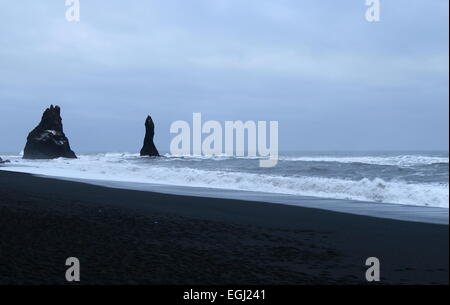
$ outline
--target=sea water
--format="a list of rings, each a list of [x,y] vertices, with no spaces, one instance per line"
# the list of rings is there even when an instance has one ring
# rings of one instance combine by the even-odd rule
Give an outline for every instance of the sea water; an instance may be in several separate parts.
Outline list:
[[[170,190],[171,185],[190,189],[191,195],[205,188],[217,190],[245,191],[256,193],[269,193],[275,196],[294,195],[320,198],[353,200],[367,202],[414,206],[449,208],[449,152],[287,152],[280,154],[278,165],[273,168],[259,168],[259,158],[217,156],[213,157],[199,156],[174,156],[167,154],[160,158],[141,157],[135,153],[109,153],[79,154],[77,159],[35,160],[23,160],[20,154],[2,155],[4,159],[10,159],[11,163],[4,165],[0,169],[65,178],[94,180],[121,183],[134,183],[154,185],[163,185],[165,190]]]

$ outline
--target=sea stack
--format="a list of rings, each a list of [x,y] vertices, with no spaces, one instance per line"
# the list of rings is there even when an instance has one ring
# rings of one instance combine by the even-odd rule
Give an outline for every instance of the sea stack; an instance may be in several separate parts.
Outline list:
[[[154,123],[151,117],[149,116],[148,116],[145,122],[146,133],[144,141],[144,144],[140,152],[141,157],[142,156],[151,156],[156,157],[160,156],[158,151],[153,141],[155,132],[154,131],[154,127],[155,129]]]
[[[60,107],[51,105],[50,108],[46,109],[38,126],[34,130],[29,133],[23,156],[24,159],[53,159],[62,157],[67,158],[76,158],[75,153],[71,150],[68,139],[63,132],[63,128]]]

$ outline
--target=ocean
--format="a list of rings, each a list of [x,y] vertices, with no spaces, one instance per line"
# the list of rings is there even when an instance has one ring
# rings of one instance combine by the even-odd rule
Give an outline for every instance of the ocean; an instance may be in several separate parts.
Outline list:
[[[273,196],[281,196],[291,195],[330,199],[347,200],[410,206],[449,208],[449,159],[448,152],[288,152],[280,154],[278,165],[273,168],[259,168],[259,158],[235,157],[173,156],[166,154],[160,158],[141,157],[134,153],[109,153],[79,154],[77,159],[35,160],[23,160],[20,154],[2,155],[3,159],[8,159],[12,162],[4,165],[0,169],[64,178],[98,181],[113,182],[117,185],[137,183],[142,187],[153,185],[151,190],[155,191],[155,185],[163,186],[166,193],[172,187],[182,187],[189,190],[189,194],[202,195],[202,190],[206,189],[226,192],[235,191],[236,197],[245,197],[248,191],[252,193],[269,193]]]

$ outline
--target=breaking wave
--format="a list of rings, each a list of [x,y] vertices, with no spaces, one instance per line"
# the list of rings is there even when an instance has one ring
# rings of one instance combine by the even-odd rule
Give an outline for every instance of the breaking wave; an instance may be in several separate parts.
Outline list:
[[[338,199],[347,199],[374,202],[449,208],[449,193],[448,182],[436,183],[412,183],[395,179],[388,181],[378,178],[351,179],[323,177],[275,175],[267,173],[261,173],[228,171],[224,168],[205,169],[198,165],[183,166],[179,163],[173,165],[170,158],[160,160],[145,158],[138,158],[138,154],[106,154],[88,155],[80,156],[77,160],[61,159],[47,161],[23,160],[19,157],[11,157],[11,165],[2,169],[67,178],[105,180],[127,182],[152,183],[177,186],[202,187],[221,189],[254,191]],[[417,160],[406,158],[394,158],[395,162],[402,160],[403,164],[417,164]],[[423,157],[421,162],[446,161],[441,159],[433,159],[429,156],[429,160]],[[332,157],[327,161],[322,158],[323,162],[334,162]],[[358,159],[353,157],[345,160],[353,160]],[[315,160],[320,157],[309,157]],[[340,160],[341,163],[343,158],[335,157]],[[305,157],[298,158],[305,161]]]
[[[375,165],[389,165],[405,167],[421,165],[427,165],[445,163],[449,164],[449,158],[447,157],[424,156],[420,155],[400,155],[398,156],[386,156],[382,157],[378,156],[373,156],[351,157],[345,156],[341,157],[331,156],[321,156],[289,157],[281,157],[280,160],[289,161],[319,162],[327,162],[350,163],[359,163]]]

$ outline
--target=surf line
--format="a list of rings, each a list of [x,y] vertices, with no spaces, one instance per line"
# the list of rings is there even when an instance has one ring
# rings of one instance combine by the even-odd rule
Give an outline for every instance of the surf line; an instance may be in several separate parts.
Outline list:
[[[202,123],[202,113],[193,113],[192,128],[189,122],[180,120],[172,123],[170,129],[170,134],[177,134],[172,140],[170,146],[170,151],[173,156],[219,156],[221,155],[242,157],[246,156],[251,157],[261,157],[264,159],[259,160],[259,167],[275,167],[278,162],[278,131],[279,125],[278,121],[245,121],[225,121],[223,125],[221,122],[212,120]],[[267,123],[269,123],[269,132],[267,135]],[[207,135],[204,139],[202,135]]]

